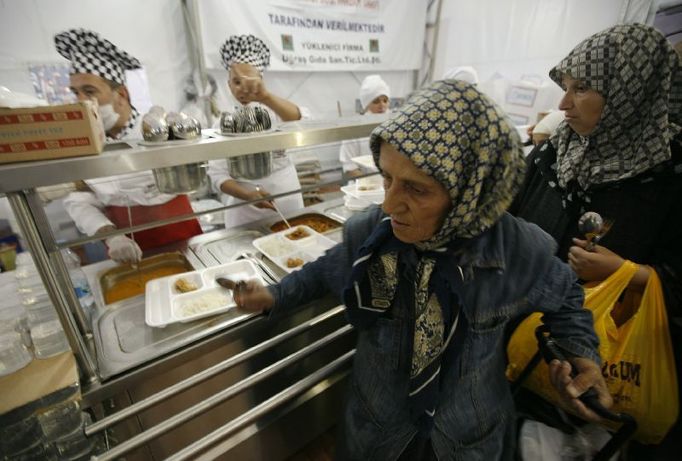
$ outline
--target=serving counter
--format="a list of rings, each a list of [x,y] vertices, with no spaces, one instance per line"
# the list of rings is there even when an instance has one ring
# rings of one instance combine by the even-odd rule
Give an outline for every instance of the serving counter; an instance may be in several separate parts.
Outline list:
[[[98,455],[97,459],[198,459],[284,459],[333,425],[342,405],[345,379],[352,359],[354,338],[337,301],[330,297],[303,306],[275,323],[262,316],[233,310],[220,315],[154,329],[145,323],[145,295],[105,304],[101,290],[101,273],[115,263],[106,261],[83,267],[98,303],[91,320],[84,314],[73,290],[61,250],[104,238],[181,221],[228,208],[221,207],[120,229],[104,234],[57,243],[36,189],[61,183],[232,157],[268,150],[307,146],[367,136],[380,119],[356,118],[293,124],[274,132],[239,138],[205,138],[191,144],[144,147],[136,145],[115,146],[98,156],[25,163],[0,166],[0,192],[6,193],[79,365],[84,405],[92,411],[96,421],[85,429],[88,436],[106,435],[109,450]],[[210,232],[163,249],[181,254],[195,270],[241,259],[251,261],[267,283],[276,283],[285,273],[248,245],[250,238],[269,233],[274,218],[231,229]],[[314,212],[342,221],[349,215],[338,198],[286,215]],[[340,229],[325,235],[339,242]]]

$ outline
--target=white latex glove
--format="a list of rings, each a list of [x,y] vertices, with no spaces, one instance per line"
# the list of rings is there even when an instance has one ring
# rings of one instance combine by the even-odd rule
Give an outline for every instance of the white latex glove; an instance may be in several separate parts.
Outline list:
[[[142,256],[142,251],[138,245],[131,239],[123,235],[116,235],[118,236],[111,237],[105,240],[108,250],[109,257],[114,260],[121,263],[134,263],[139,262]]]

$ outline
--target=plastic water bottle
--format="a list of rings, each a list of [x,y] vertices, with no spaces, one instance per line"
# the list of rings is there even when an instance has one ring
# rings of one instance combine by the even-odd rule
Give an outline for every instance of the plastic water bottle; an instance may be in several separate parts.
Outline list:
[[[68,248],[62,251],[63,257],[69,273],[73,287],[87,321],[90,322],[94,308],[94,297],[86,275],[82,269],[80,263],[80,258],[71,250]]]

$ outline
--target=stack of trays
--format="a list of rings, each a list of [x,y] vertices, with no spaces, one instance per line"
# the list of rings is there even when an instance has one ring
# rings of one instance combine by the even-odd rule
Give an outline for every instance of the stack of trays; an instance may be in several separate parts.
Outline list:
[[[341,191],[345,194],[344,199],[344,203],[347,208],[351,210],[361,210],[372,204],[379,204],[383,203],[385,193],[382,182],[382,178],[378,176],[372,176],[359,179],[345,186],[341,187]]]
[[[259,238],[253,241],[254,247],[271,260],[284,271],[290,273],[302,267],[305,263],[313,261],[323,255],[325,251],[336,245],[336,242],[304,225],[300,225],[274,234]]]

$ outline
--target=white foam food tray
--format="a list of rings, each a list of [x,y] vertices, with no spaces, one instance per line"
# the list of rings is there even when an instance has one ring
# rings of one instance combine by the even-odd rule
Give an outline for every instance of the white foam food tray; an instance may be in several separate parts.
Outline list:
[[[235,281],[244,281],[256,279],[265,285],[264,281],[253,263],[247,260],[241,260],[196,271],[187,272],[152,280],[146,283],[145,300],[145,322],[151,327],[163,327],[171,323],[192,321],[201,318],[225,312],[236,307],[232,291],[218,285],[214,280],[218,277],[225,277]],[[182,279],[197,286],[196,290],[182,293],[176,289],[175,284],[178,279]]]
[[[289,267],[287,263],[289,259],[298,259],[302,260],[304,264],[315,260],[324,254],[325,251],[333,247],[337,242],[315,231],[309,227],[304,225],[300,225],[263,237],[253,240],[253,246],[272,261],[283,270],[290,273],[301,268],[303,266]],[[309,235],[305,237],[297,240],[293,240],[287,237],[298,229],[302,229]]]
[[[379,204],[383,203],[385,196],[385,192],[383,188],[365,191],[363,190],[359,190],[355,184],[349,184],[340,188],[345,195],[357,200],[366,202],[369,204],[373,203],[375,204]]]

